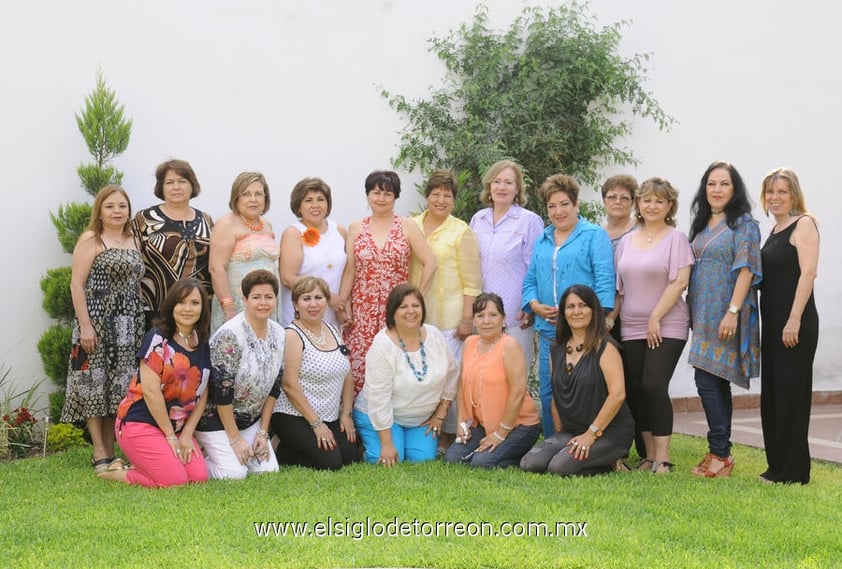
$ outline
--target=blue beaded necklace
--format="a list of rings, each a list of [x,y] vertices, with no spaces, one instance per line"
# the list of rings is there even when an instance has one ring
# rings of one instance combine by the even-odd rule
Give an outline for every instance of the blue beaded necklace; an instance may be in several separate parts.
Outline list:
[[[424,343],[421,339],[421,335],[419,331],[419,337],[420,349],[422,364],[422,370],[419,372],[410,359],[404,340],[398,335],[399,344],[404,355],[407,363],[418,382],[421,382],[427,374],[429,367],[426,358],[426,353]]]

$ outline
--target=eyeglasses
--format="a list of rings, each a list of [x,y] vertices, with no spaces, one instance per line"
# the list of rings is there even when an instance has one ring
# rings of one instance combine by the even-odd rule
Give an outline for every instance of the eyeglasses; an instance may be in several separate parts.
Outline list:
[[[605,196],[604,200],[607,202],[613,202],[617,201],[625,203],[631,202],[631,198],[627,195],[617,194],[611,194]]]
[[[246,199],[250,199],[254,198],[258,199],[265,198],[265,193],[263,192],[244,192],[240,194],[240,196]]]

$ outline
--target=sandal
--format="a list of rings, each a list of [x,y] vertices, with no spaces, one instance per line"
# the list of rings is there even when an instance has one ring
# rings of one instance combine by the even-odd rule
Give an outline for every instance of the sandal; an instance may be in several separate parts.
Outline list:
[[[653,463],[653,461],[647,458],[641,458],[635,465],[634,469],[640,471],[645,471],[650,470]]]
[[[91,464],[97,474],[99,474],[109,469],[111,463],[115,460],[114,456],[97,460],[91,459]]]
[[[668,461],[660,461],[656,460],[652,462],[651,473],[654,474],[666,474],[671,473],[675,465]]]
[[[621,458],[616,461],[611,469],[615,472],[626,473],[633,471],[632,470],[625,461]]]
[[[700,463],[693,469],[692,473],[697,476],[712,478],[717,477],[729,477],[733,469],[735,461],[732,455],[725,458],[721,458],[714,454],[708,453]]]
[[[111,461],[106,469],[107,471],[111,471],[128,470],[130,467],[130,465],[120,457],[114,457]]]

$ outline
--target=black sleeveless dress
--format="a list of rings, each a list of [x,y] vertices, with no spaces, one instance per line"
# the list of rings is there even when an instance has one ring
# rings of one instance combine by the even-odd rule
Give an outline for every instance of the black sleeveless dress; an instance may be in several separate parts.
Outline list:
[[[761,415],[768,470],[762,476],[775,482],[793,482],[808,483],[810,475],[810,458],[808,442],[808,432],[811,408],[813,363],[818,341],[819,320],[812,292],[802,315],[798,345],[792,348],[785,347],[782,341],[782,332],[790,314],[800,273],[797,250],[789,241],[797,224],[797,220],[785,229],[770,235],[761,250],[763,279],[760,285],[761,333]]]

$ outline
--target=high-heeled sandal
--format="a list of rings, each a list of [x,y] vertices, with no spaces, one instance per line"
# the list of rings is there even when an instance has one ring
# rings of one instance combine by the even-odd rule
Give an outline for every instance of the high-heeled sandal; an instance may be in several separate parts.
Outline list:
[[[675,465],[668,461],[660,461],[656,460],[652,462],[651,473],[654,474],[666,474],[671,473]]]
[[[651,470],[651,468],[653,461],[647,458],[641,458],[635,465],[634,469],[640,471],[647,471]]]
[[[730,454],[727,458],[722,458],[712,453],[708,453],[698,465],[693,469],[692,473],[697,476],[710,478],[719,477],[729,477],[733,469],[735,462],[734,458]]]

